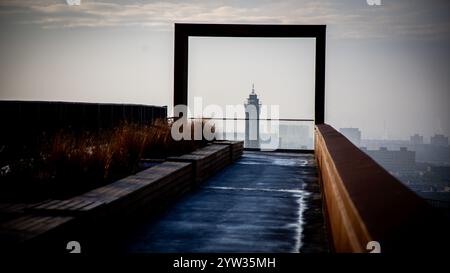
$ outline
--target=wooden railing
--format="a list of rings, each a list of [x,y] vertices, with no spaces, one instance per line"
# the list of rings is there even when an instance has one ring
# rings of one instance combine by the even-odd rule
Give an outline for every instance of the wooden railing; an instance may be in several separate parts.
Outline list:
[[[315,152],[319,170],[328,230],[334,251],[339,252],[369,252],[368,243],[372,241],[380,245],[381,252],[424,252],[446,250],[449,246],[449,227],[448,220],[424,200],[411,191],[338,132],[329,125],[324,124],[315,126]]]

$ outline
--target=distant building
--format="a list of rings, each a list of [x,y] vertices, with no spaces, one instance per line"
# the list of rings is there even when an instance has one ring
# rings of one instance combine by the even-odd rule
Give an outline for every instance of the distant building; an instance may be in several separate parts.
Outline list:
[[[342,134],[354,144],[359,147],[361,143],[361,131],[357,128],[340,128],[339,130],[341,134]]]
[[[420,134],[416,134],[410,137],[410,144],[415,145],[419,145],[424,144],[423,140],[423,136],[419,135]]]
[[[279,147],[282,149],[305,149],[312,148],[312,139],[310,135],[310,131],[308,126],[302,125],[295,125],[279,124]]]
[[[448,146],[449,143],[448,138],[443,135],[439,134],[435,134],[435,136],[432,136],[430,140],[430,144],[432,145],[441,146]]]
[[[401,147],[400,150],[389,150],[385,147],[382,147],[378,150],[373,150],[361,149],[365,152],[377,162],[382,166],[389,171],[396,172],[405,173],[414,171],[415,167],[415,151],[408,151],[406,147]]]
[[[450,165],[450,146],[441,145],[425,144],[412,144],[410,140],[391,140],[361,139],[361,146],[367,147],[367,150],[377,150],[381,147],[385,147],[389,150],[398,150],[402,147],[407,147],[409,151],[415,151],[416,162],[426,162],[439,165]]]
[[[402,147],[408,147],[411,151],[410,147],[414,147],[416,145],[411,145],[409,140],[396,140],[390,139],[392,140],[372,139],[361,139],[361,146],[367,147],[367,149],[372,150],[376,150],[380,148],[381,147],[385,147],[389,150],[399,150],[401,146]]]
[[[245,104],[245,114],[246,118],[245,123],[245,147],[252,148],[260,148],[260,134],[259,125],[260,105],[259,100],[255,92],[254,85],[252,85],[252,91],[247,99],[247,101]]]
[[[450,165],[450,146],[444,146],[428,144],[423,144],[425,145],[418,145],[414,146],[416,153],[416,160],[419,162],[427,162],[432,163],[438,165]]]

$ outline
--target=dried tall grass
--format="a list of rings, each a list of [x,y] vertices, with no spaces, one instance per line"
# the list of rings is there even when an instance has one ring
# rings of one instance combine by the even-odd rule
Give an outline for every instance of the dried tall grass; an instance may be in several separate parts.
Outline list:
[[[31,162],[18,168],[12,164],[12,170],[11,174],[16,182],[25,179],[37,185],[47,187],[52,193],[67,195],[75,194],[118,179],[139,171],[139,161],[143,158],[156,158],[160,159],[189,152],[206,143],[204,139],[199,141],[189,140],[175,141],[171,136],[171,130],[172,122],[165,120],[157,120],[153,124],[145,126],[125,123],[113,130],[104,130],[95,133],[87,132],[78,134],[68,131],[61,131],[44,141],[41,149],[40,158],[33,158]],[[202,129],[206,121],[191,121],[192,129],[196,122],[202,122]]]

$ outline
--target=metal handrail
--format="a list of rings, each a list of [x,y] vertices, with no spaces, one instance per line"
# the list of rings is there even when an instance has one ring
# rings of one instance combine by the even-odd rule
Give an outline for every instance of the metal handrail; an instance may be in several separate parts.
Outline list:
[[[212,117],[199,117],[197,118],[193,117],[189,117],[189,119],[202,119],[209,120],[207,119],[218,120],[253,120],[272,121],[308,121],[312,122],[315,120],[313,119],[290,119],[282,118],[278,119],[264,118],[255,119],[243,118],[228,118],[224,117],[220,118]],[[180,117],[167,117],[167,119],[175,119]]]

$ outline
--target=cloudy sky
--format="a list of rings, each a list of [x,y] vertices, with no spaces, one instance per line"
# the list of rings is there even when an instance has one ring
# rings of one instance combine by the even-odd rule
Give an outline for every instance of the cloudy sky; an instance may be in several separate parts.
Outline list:
[[[365,138],[380,138],[384,135],[383,124],[386,124],[388,138],[406,138],[417,131],[427,137],[437,132],[450,135],[449,85],[450,37],[450,1],[442,0],[429,1],[419,0],[382,0],[382,6],[368,6],[365,0],[321,1],[296,0],[290,1],[132,1],[82,1],[80,6],[68,6],[64,0],[49,1],[45,0],[0,0],[0,99],[86,101],[171,105],[173,81],[173,23],[178,22],[213,23],[297,24],[327,24],[326,105],[326,122],[336,127],[360,127]]]

